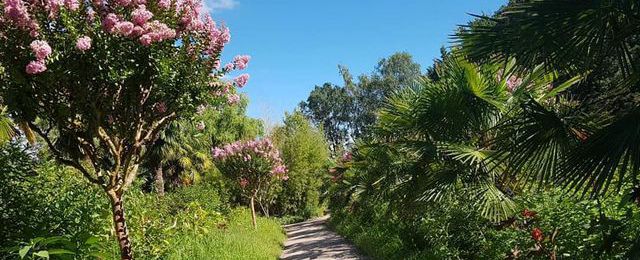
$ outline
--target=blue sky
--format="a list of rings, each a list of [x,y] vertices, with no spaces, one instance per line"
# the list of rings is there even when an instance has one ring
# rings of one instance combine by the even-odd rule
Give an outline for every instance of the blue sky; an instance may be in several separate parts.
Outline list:
[[[251,79],[242,91],[248,95],[250,100],[248,114],[253,117],[267,119],[270,124],[281,120],[285,111],[292,111],[309,93],[315,86],[328,82],[343,84],[337,69],[338,64],[347,66],[354,75],[371,72],[378,60],[400,51],[409,52],[422,67],[423,72],[439,54],[440,47],[451,43],[449,36],[459,24],[463,24],[473,18],[467,14],[493,13],[507,0],[328,0],[316,1],[282,0],[207,0],[207,6],[212,12],[215,20],[224,22],[232,31],[232,40],[223,53],[223,64],[237,54],[251,54],[252,59],[246,73],[251,74]]]

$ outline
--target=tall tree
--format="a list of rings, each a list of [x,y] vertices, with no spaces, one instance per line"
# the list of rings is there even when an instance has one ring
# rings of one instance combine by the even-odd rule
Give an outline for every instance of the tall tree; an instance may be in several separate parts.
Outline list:
[[[329,161],[329,152],[328,145],[321,130],[313,126],[309,120],[308,121],[300,111],[296,111],[285,115],[284,125],[275,128],[272,135],[273,140],[281,152],[282,159],[287,166],[290,179],[282,184],[282,188],[274,202],[272,207],[276,209],[278,213],[282,215],[286,214],[307,217],[311,217],[320,213],[320,199],[321,189]]]
[[[8,107],[9,113],[16,122],[26,124],[42,138],[58,161],[76,169],[90,182],[102,188],[110,201],[115,231],[123,260],[133,258],[125,217],[123,195],[136,177],[145,149],[168,124],[177,118],[192,114],[199,104],[221,100],[231,85],[220,80],[221,76],[234,68],[244,68],[247,62],[243,55],[220,70],[220,53],[230,38],[228,28],[218,26],[209,16],[201,13],[202,4],[198,1],[160,1],[143,4],[147,1],[36,1],[6,0],[0,5],[3,15],[0,19],[0,81],[0,95]],[[246,75],[235,80],[237,87],[246,84]]]
[[[307,101],[301,103],[300,107],[304,114],[316,124],[322,126],[326,136],[330,142],[332,152],[336,155],[348,145],[352,144],[357,138],[364,137],[370,133],[370,127],[376,123],[376,112],[387,97],[392,94],[403,89],[416,86],[418,80],[422,77],[420,65],[414,62],[411,55],[407,53],[395,53],[389,57],[380,60],[371,74],[358,76],[357,82],[346,67],[338,66],[344,81],[344,86],[340,87],[327,83],[321,87],[316,87],[311,93]]]
[[[300,108],[311,121],[322,128],[327,138],[331,145],[331,150],[335,153],[343,149],[346,144],[350,141],[352,128],[351,123],[354,112],[354,99],[345,88],[327,83],[322,86],[316,86],[309,96],[307,100],[300,103]]]

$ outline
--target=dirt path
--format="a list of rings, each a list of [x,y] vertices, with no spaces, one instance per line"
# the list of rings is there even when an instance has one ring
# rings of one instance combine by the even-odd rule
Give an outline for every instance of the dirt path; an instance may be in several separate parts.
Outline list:
[[[326,223],[328,216],[323,217],[303,222],[284,226],[288,237],[284,245],[285,247],[280,259],[287,260],[310,259],[366,259],[358,254],[356,248],[343,238],[327,228]]]

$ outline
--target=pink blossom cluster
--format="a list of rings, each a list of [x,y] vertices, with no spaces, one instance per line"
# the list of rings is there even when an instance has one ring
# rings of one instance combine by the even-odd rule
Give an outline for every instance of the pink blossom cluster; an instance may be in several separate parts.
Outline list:
[[[76,42],[76,49],[77,49],[82,52],[89,50],[91,47],[92,39],[87,36],[81,36],[83,37],[79,37]]]
[[[28,11],[27,3],[22,0],[3,0],[4,11],[3,13],[7,20],[14,23],[18,28],[30,32],[31,37],[37,37],[38,33],[39,26],[36,20],[32,18]]]
[[[235,57],[234,56],[233,64],[235,69],[243,70],[247,67],[249,62],[251,58],[249,55],[239,55]]]
[[[228,64],[222,68],[219,55],[231,38],[228,28],[215,22],[211,17],[202,11],[202,0],[156,0],[152,3],[148,0],[93,0],[89,1],[71,0],[0,0],[0,37],[10,35],[19,39],[28,39],[20,49],[30,50],[33,55],[24,67],[27,74],[36,75],[45,72],[55,59],[49,58],[55,53],[62,57],[71,57],[64,52],[71,51],[86,53],[98,47],[96,39],[122,38],[136,42],[142,46],[152,46],[159,42],[184,43],[171,45],[177,48],[185,48],[194,60],[200,58],[206,66],[210,67],[213,74],[211,82],[221,82],[220,78],[233,70],[242,70],[247,68],[251,57],[247,55],[238,55]],[[247,74],[242,74],[214,87],[209,92],[231,104],[237,104],[241,99],[232,88],[245,86],[251,77]],[[65,19],[74,19],[73,28],[57,28],[67,26],[61,21],[64,13]],[[71,40],[70,44],[61,38]]]
[[[176,35],[176,31],[158,20],[148,21],[154,15],[148,11],[144,5],[139,5],[132,13],[132,18],[133,22],[123,20],[114,13],[109,13],[103,21],[102,25],[105,31],[121,36],[133,38],[137,38],[140,43],[145,46],[149,46],[153,43],[168,40],[175,39]]]
[[[342,156],[341,160],[344,162],[346,162],[351,161],[353,157],[351,152],[345,152]]]
[[[507,84],[507,88],[509,92],[513,92],[523,83],[523,79],[518,77],[514,75],[513,75],[509,77],[506,83]]]
[[[37,59],[28,63],[26,67],[26,72],[31,75],[39,74],[47,70],[45,62],[46,58],[47,58],[51,55],[52,51],[51,47],[49,45],[46,41],[39,40],[35,40],[30,43],[30,48],[33,54]]]
[[[284,180],[288,179],[287,173],[287,169],[282,160],[279,152],[275,147],[270,139],[265,138],[260,140],[240,141],[228,144],[220,148],[218,147],[213,148],[212,152],[215,159],[223,161],[230,160],[234,160],[237,162],[247,162],[258,159],[263,159],[270,163],[271,167],[269,173],[278,178]]]
[[[227,97],[227,104],[232,105],[236,104],[240,102],[241,98],[238,94],[228,94]]]
[[[237,86],[241,88],[245,86],[247,84],[250,77],[248,73],[247,75],[246,73],[238,76],[233,80],[236,85]]]

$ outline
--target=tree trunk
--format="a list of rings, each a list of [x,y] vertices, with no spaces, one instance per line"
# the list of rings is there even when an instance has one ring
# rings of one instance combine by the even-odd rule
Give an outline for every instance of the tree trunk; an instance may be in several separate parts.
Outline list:
[[[163,169],[161,161],[158,161],[158,162],[155,168],[154,180],[154,184],[155,190],[159,196],[164,196],[165,191],[164,188],[164,184]]]
[[[257,229],[256,214],[255,210],[254,201],[255,196],[252,196],[250,200],[250,203],[252,215],[252,220],[254,229]]]
[[[125,217],[123,201],[121,192],[111,190],[106,192],[109,196],[112,207],[112,211],[114,226],[120,249],[121,253],[121,259],[126,260],[133,259],[133,254],[126,224]]]

